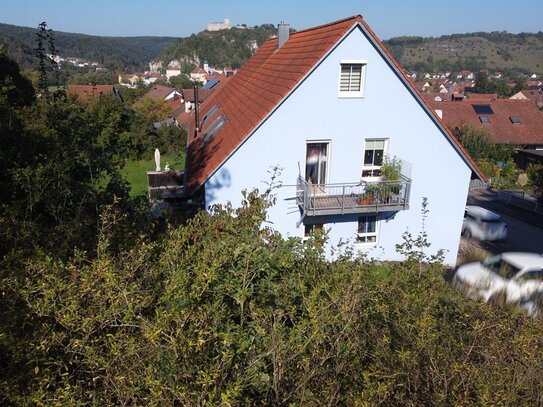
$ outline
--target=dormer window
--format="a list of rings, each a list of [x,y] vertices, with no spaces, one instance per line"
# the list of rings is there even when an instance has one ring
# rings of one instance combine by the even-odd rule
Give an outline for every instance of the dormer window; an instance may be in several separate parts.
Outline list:
[[[344,98],[359,98],[364,96],[364,92],[366,68],[367,62],[363,60],[341,60],[340,69],[339,92],[338,96]]]
[[[520,117],[516,116],[510,116],[509,118],[512,124],[521,124],[521,122]]]

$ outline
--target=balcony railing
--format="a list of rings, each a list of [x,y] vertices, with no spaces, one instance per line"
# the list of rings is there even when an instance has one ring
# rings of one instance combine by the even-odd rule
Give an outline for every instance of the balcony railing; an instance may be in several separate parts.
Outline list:
[[[152,200],[159,200],[177,198],[183,197],[185,195],[184,180],[184,175],[183,171],[147,171],[149,199]]]
[[[409,178],[402,176],[401,180],[395,181],[366,182],[334,184],[309,184],[302,177],[298,177],[297,186],[297,204],[302,210],[302,219],[306,216],[339,215],[346,214],[373,213],[404,210],[409,208],[409,201],[411,182]]]

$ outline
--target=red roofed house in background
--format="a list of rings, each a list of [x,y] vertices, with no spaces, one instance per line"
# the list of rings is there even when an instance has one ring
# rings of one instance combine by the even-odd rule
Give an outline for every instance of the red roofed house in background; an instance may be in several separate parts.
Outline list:
[[[68,85],[67,90],[67,94],[76,96],[79,100],[84,102],[86,101],[95,100],[103,96],[111,96],[122,100],[121,96],[117,89],[112,85]]]
[[[429,102],[450,129],[461,128],[466,125],[472,128],[485,130],[496,144],[511,144],[531,149],[543,149],[543,115],[530,99],[483,99],[471,98],[458,102]]]
[[[185,191],[186,195],[203,197],[206,207],[216,203],[241,202],[241,190],[257,187],[265,191],[271,167],[280,167],[282,186],[276,190],[277,204],[267,213],[272,226],[286,236],[304,237],[316,230],[325,229],[332,245],[347,239],[358,249],[381,259],[403,259],[394,246],[402,241],[402,235],[407,229],[415,236],[421,229],[423,198],[427,198],[430,210],[425,226],[432,245],[429,251],[446,250],[445,262],[455,264],[470,179],[473,173],[480,177],[477,167],[414,87],[400,67],[360,15],[291,34],[287,24],[279,24],[279,36],[266,41],[228,83],[205,102],[200,112],[199,128],[189,131]],[[401,178],[385,182],[382,170],[387,158],[401,164]]]
[[[152,88],[141,98],[149,98],[163,100],[168,100],[172,98],[177,98],[182,95],[176,89],[161,85],[153,85]]]

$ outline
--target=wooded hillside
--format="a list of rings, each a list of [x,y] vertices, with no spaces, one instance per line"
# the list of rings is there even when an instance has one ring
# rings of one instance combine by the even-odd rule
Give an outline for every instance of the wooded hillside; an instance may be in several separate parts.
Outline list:
[[[396,37],[384,42],[391,51],[400,64],[408,71],[429,72],[456,72],[465,69],[475,72],[484,69],[494,72],[499,71],[506,73],[543,74],[543,31],[535,34],[528,33],[512,34],[505,32],[493,32],[489,33],[477,32],[478,33],[448,35],[435,38],[411,37]]]
[[[277,28],[272,24],[265,24],[251,28],[244,29],[236,28],[211,32],[205,31],[178,40],[166,48],[160,55],[158,59],[162,61],[166,65],[172,60],[177,60],[198,66],[202,66],[205,59],[211,65],[215,65],[219,67],[230,66],[234,68],[239,68],[265,40],[277,34]]]
[[[59,55],[77,57],[99,62],[114,70],[138,71],[148,69],[148,62],[156,58],[163,49],[177,40],[173,37],[153,37],[149,36],[133,37],[105,37],[55,31],[55,27],[48,27],[54,30],[55,44]],[[21,27],[7,24],[0,24],[0,42],[6,47],[7,55],[21,66],[26,67],[33,63],[33,50],[36,45],[36,28]]]

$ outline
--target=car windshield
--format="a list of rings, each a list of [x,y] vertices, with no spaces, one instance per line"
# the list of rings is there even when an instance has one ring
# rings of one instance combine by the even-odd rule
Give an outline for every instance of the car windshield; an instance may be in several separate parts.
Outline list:
[[[497,257],[492,257],[487,259],[483,261],[483,265],[485,265],[488,269],[502,277],[509,279],[513,277],[521,270],[509,263],[499,256],[495,256]]]

